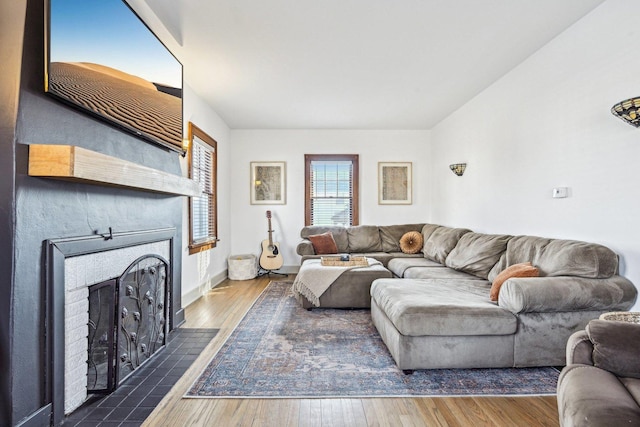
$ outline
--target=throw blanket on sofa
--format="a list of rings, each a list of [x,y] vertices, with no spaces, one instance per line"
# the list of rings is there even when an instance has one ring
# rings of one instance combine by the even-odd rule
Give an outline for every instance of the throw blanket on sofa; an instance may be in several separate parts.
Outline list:
[[[323,266],[320,259],[309,259],[302,264],[293,284],[293,290],[303,295],[312,304],[317,307],[320,305],[319,299],[339,277],[343,273],[349,270],[368,267],[356,266]],[[370,266],[382,263],[372,258],[365,258]]]

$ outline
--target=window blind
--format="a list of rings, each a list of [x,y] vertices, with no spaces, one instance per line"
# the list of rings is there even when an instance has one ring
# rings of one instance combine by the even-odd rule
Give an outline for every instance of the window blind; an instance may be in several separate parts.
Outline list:
[[[214,148],[194,138],[192,149],[192,179],[198,183],[203,194],[201,197],[192,197],[192,231],[191,229],[193,243],[199,243],[216,239],[215,220],[215,193],[214,195],[215,183],[213,182],[214,152]]]
[[[339,225],[348,226],[353,223],[353,163],[349,161],[311,161],[310,173],[311,199],[310,207],[311,225]]]

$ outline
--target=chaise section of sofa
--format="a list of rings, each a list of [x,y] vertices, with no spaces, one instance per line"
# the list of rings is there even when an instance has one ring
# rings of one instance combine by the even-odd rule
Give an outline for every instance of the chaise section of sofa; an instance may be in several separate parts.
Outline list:
[[[371,288],[373,320],[400,369],[421,369],[451,367],[561,366],[565,364],[565,345],[568,337],[604,312],[630,309],[636,300],[637,291],[631,282],[617,274],[617,255],[600,244],[526,236],[489,235],[470,232],[463,233],[444,259],[444,265],[435,261],[438,250],[427,251],[427,243],[448,230],[428,229],[425,247],[425,259],[392,259],[387,266],[399,278],[374,281]],[[500,289],[497,303],[491,300],[489,294],[492,282],[507,267],[527,261],[538,268],[541,277],[513,278],[506,280]],[[407,328],[407,324],[432,324],[418,329]]]
[[[513,344],[518,325],[518,318],[508,310],[491,303],[487,297],[490,286],[489,282],[472,278],[456,280],[444,279],[379,279],[372,284],[371,291],[372,296],[371,313],[373,321],[399,368],[406,370],[420,369],[506,367],[513,366]]]

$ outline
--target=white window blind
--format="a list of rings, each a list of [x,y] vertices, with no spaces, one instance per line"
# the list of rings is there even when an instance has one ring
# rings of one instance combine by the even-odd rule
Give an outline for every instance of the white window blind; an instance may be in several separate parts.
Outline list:
[[[313,160],[310,166],[310,184],[311,188],[310,213],[311,225],[341,225],[348,226],[353,224],[354,207],[353,198],[353,161],[317,161]]]
[[[203,194],[201,197],[193,197],[191,201],[191,211],[192,215],[191,228],[192,245],[216,240],[216,226],[215,215],[216,209],[215,186],[213,171],[215,163],[214,158],[215,152],[213,147],[194,137],[191,150],[192,150],[191,166],[192,179],[198,183]]]

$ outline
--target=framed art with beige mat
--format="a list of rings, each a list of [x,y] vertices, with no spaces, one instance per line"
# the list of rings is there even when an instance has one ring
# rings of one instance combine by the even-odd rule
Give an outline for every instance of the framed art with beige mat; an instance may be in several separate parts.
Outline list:
[[[412,204],[412,162],[378,162],[378,203],[382,205],[401,204]]]
[[[286,204],[286,162],[278,162],[250,162],[251,168],[251,204],[258,205],[263,205]]]

